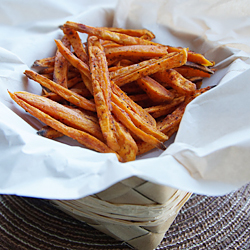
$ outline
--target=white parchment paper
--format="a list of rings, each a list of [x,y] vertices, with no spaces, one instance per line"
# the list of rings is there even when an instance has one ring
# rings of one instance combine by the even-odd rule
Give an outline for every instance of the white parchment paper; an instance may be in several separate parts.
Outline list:
[[[55,199],[77,199],[100,191],[119,181],[132,176],[137,176],[153,182],[200,194],[213,195],[222,195],[239,188],[250,181],[250,31],[250,8],[247,0],[234,1],[220,0],[201,1],[195,0],[181,0],[175,1],[161,0],[97,1],[30,1],[2,0],[0,8],[0,178],[0,193]],[[35,133],[43,124],[15,104],[8,95],[7,89],[12,92],[23,90],[38,94],[42,93],[39,84],[27,80],[23,75],[23,71],[30,68],[35,60],[54,55],[56,48],[54,40],[62,37],[62,32],[57,27],[67,21],[75,21],[94,26],[114,26],[124,28],[147,28],[155,33],[157,42],[174,46],[188,47],[192,50],[204,54],[207,58],[216,62],[217,71],[211,78],[204,80],[203,86],[219,85],[188,104],[176,137],[168,142],[169,147],[164,153],[154,150],[130,163],[119,163],[114,154],[102,154],[88,150],[72,140],[65,137],[57,141],[50,140],[39,136]],[[80,35],[85,42],[85,35]]]

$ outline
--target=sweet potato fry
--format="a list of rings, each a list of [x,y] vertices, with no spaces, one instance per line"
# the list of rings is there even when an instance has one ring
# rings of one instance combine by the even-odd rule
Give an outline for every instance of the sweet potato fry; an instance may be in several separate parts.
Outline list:
[[[53,75],[53,81],[61,85],[66,88],[67,88],[67,82],[68,66],[68,62],[65,58],[60,52],[58,49],[55,56],[55,61]],[[64,46],[69,49],[70,47],[70,43],[66,36],[63,36],[62,40],[61,41]]]
[[[189,50],[188,53],[188,55],[187,60],[191,62],[197,63],[205,66],[214,66],[214,62],[210,61],[203,56],[203,55]],[[169,53],[172,52],[179,52],[183,49],[180,47],[176,47],[168,46],[168,49]]]
[[[32,66],[35,67],[54,67],[55,61],[55,56],[52,56],[54,57],[50,57],[41,59],[35,61]]]
[[[85,49],[84,48],[80,38],[78,32],[73,29],[67,28],[62,28],[62,29],[64,33],[68,39],[74,51],[74,52],[80,60],[81,60],[85,63],[88,64],[88,57]]]
[[[151,40],[155,38],[155,35],[150,31],[146,29],[125,29],[113,27],[103,27],[103,28],[113,32],[125,34],[130,35],[128,36],[139,37],[146,36],[151,39]]]
[[[120,147],[117,141],[115,130],[114,119],[111,113],[111,98],[110,100],[111,90],[107,63],[105,60],[105,56],[103,48],[100,43],[99,39],[93,36],[88,38],[88,44],[89,64],[91,73],[93,92],[93,94],[96,106],[97,113],[99,120],[100,126],[105,140],[108,146],[115,151],[119,150]]]
[[[101,39],[106,40],[110,40],[123,45],[134,45],[138,44],[143,45],[159,45],[159,44],[146,40],[136,37],[130,36],[125,34],[113,32],[108,30],[104,28],[98,28],[90,26],[89,26],[79,23],[68,21],[64,24],[64,27],[66,27],[74,29],[79,32],[86,33],[93,36],[96,36]]]
[[[158,140],[163,141],[167,139],[165,135],[159,131],[153,126],[152,126],[144,121],[141,117],[132,110],[129,107],[125,101],[120,99],[118,96],[113,93],[112,92],[111,98],[113,103],[114,103],[121,109],[125,112],[127,113],[134,125],[142,130],[146,133],[151,135],[158,139]],[[119,117],[118,118],[119,120]]]
[[[117,151],[118,154],[120,155],[124,162],[132,161],[136,159],[136,157],[138,149],[137,145],[130,133],[124,125],[119,122],[115,120],[114,121],[116,129],[116,135],[118,143],[120,146],[120,147]]]
[[[93,136],[87,133],[68,126],[58,121],[40,110],[27,103],[21,99],[19,99],[16,95],[9,92],[10,95],[13,100],[19,105],[32,115],[44,123],[65,135],[74,139],[88,148],[92,149],[99,152],[106,153],[115,153],[120,161],[121,161],[121,159],[119,155],[118,155],[111,149],[105,144]]]
[[[66,100],[77,106],[87,110],[94,111],[96,110],[95,104],[80,95],[77,94],[65,88],[42,76],[35,72],[30,70],[26,70],[24,73],[27,77],[39,83],[43,86],[47,88],[61,96]]]
[[[199,69],[190,67],[185,65],[182,66],[174,69],[175,70],[179,73],[184,77],[186,78],[195,77],[205,77],[209,78],[211,75],[212,74],[203,71]]]
[[[169,103],[165,103],[150,107],[146,108],[144,109],[155,118],[159,118],[160,117],[165,116],[173,111],[174,108],[182,102],[184,101],[185,97],[186,96],[180,96],[182,97],[174,98],[174,100]]]
[[[146,92],[150,99],[155,100],[160,103],[161,102],[168,102],[172,100],[173,100],[174,96],[170,91],[165,88],[159,83],[155,80],[148,76],[144,77],[143,77],[137,80],[137,84]]]
[[[111,83],[112,92],[116,95],[128,105],[132,111],[133,111],[137,114],[148,124],[154,127],[156,126],[156,122],[154,118],[140,106],[133,101],[116,85],[112,82]]]
[[[154,145],[148,143],[141,140],[137,141],[136,141],[138,149],[137,154],[137,156],[141,155],[148,152],[156,147],[152,146]],[[172,128],[172,129],[167,132],[166,133],[166,134],[168,137],[169,138],[175,133],[178,131],[179,126],[177,125]]]
[[[131,120],[128,114],[120,108],[114,103],[112,101],[113,112],[119,121],[126,127],[135,134],[142,140],[151,144],[160,149],[165,150],[166,148],[162,142],[161,142],[153,136],[146,133],[140,129],[136,127],[132,121]]]
[[[81,60],[74,55],[70,50],[66,48],[60,40],[55,40],[57,47],[60,52],[71,64],[87,77],[90,78],[90,75],[89,66]]]
[[[63,136],[65,135],[60,132],[48,126],[45,126],[43,127],[37,131],[37,134],[44,137],[51,139],[52,139],[58,138]]]
[[[173,112],[161,120],[157,122],[157,128],[166,135],[170,138],[178,129],[180,123],[187,105],[189,103],[195,98],[203,93],[204,93],[212,88],[212,86],[211,86],[197,90],[196,91],[194,95],[191,95],[185,98],[185,101],[180,104]],[[154,147],[148,143],[144,141],[139,141],[138,143],[137,141],[138,151],[137,155],[140,155],[149,151]]]
[[[163,81],[169,85],[171,87],[181,94],[186,95],[191,95],[195,93],[196,87],[195,83],[192,82],[183,77],[182,75],[175,70],[173,69],[169,69],[161,72],[157,72],[158,76]]]
[[[107,59],[109,65],[110,65],[118,59],[120,60],[126,58],[132,60],[136,59],[143,60],[150,58],[159,57],[166,55],[168,52],[168,48],[163,46],[147,45],[131,45],[129,46],[123,46],[115,47],[105,48],[105,52]]]
[[[62,122],[71,127],[87,132],[96,137],[103,142],[103,138],[100,127],[95,123],[85,117],[84,114],[80,115],[79,112],[81,111],[75,112],[75,110],[67,107],[49,99],[42,96],[37,95],[26,92],[15,92],[14,94],[20,99],[21,99],[28,103],[34,107],[37,108],[47,114],[61,122]]]
[[[118,76],[114,78],[112,78],[112,81],[119,86],[121,86],[129,82],[137,80],[142,77],[150,75],[155,73],[159,71],[161,71],[172,68],[178,67],[186,63],[187,57],[187,53],[186,49],[183,49],[183,51],[179,53],[171,53],[159,59],[147,66],[142,67],[138,67],[138,69],[134,72],[130,74],[128,74],[124,76]]]

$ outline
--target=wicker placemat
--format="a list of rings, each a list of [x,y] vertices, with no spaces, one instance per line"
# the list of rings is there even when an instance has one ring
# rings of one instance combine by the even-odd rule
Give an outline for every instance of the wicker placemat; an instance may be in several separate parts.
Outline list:
[[[130,247],[109,237],[85,224],[74,219],[53,207],[47,201],[39,199],[19,197],[15,196],[0,195],[0,249],[44,249],[42,250],[53,249],[131,249]],[[157,249],[250,249],[250,183],[237,191],[221,197],[210,197],[198,195],[193,195],[190,199],[184,206],[166,234],[162,242]]]

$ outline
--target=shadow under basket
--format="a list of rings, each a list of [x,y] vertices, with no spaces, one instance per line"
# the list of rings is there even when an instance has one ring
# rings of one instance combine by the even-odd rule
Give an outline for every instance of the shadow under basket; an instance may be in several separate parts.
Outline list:
[[[140,250],[150,250],[154,249],[158,246],[183,205],[185,204],[191,195],[191,193],[152,183],[136,177],[132,177],[118,183],[99,193],[76,200],[55,200],[51,201],[56,207],[75,218],[85,222],[89,225],[120,241],[125,242],[134,248]]]

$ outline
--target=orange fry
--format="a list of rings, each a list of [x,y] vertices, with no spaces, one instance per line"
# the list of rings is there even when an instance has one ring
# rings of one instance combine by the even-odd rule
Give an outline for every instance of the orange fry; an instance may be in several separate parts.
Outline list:
[[[120,147],[117,141],[115,130],[114,119],[111,113],[111,102],[110,98],[111,92],[110,82],[108,72],[107,64],[105,60],[105,55],[102,47],[98,39],[92,36],[88,38],[88,42],[89,64],[91,73],[93,92],[93,94],[96,106],[97,113],[99,120],[100,126],[105,140],[108,146],[114,150],[114,151],[119,150]]]
[[[55,57],[55,61],[53,73],[53,81],[61,85],[66,88],[67,88],[67,81],[68,67],[68,63],[64,56],[61,54],[59,50],[57,50]],[[69,49],[70,48],[70,44],[69,41],[65,35],[62,39],[61,43],[64,44],[65,47]]]
[[[26,92],[22,91],[24,92],[16,92],[14,93],[18,98],[23,100],[31,105],[36,108],[37,108],[45,113],[58,120],[66,124],[67,125],[75,128],[89,133],[94,136],[103,141],[103,138],[99,125],[98,125],[85,117],[83,112],[80,116],[80,111],[76,112],[75,111],[75,110],[67,107],[63,105],[49,99],[45,97],[33,94]]]
[[[130,99],[126,94],[126,93],[122,91],[119,87],[112,82],[111,83],[111,87],[114,94],[116,95],[128,105],[132,111],[133,111],[137,114],[148,124],[154,127],[156,126],[156,122],[154,118],[140,106]]]
[[[94,111],[96,110],[95,104],[92,102],[83,97],[82,96],[75,93],[60,85],[55,83],[47,78],[42,76],[35,72],[30,70],[25,70],[24,74],[29,78],[39,83],[43,86],[47,88],[61,96],[66,100],[77,106],[87,110]]]
[[[64,33],[67,37],[69,41],[72,46],[74,51],[78,58],[84,62],[84,63],[88,64],[88,57],[85,49],[84,48],[80,38],[78,32],[73,29],[67,28],[62,28],[62,29]]]
[[[114,78],[112,78],[112,81],[119,86],[121,86],[129,82],[137,80],[142,77],[150,75],[156,73],[156,72],[165,70],[171,68],[178,67],[186,63],[187,57],[187,50],[183,48],[183,51],[179,53],[171,53],[159,59],[147,66],[141,67],[140,69],[140,67],[134,72],[133,73],[122,76],[118,76]]]
[[[155,37],[155,35],[150,31],[146,29],[127,29],[112,27],[105,27],[103,28],[113,32],[127,34],[127,35],[137,37],[146,36],[151,39],[154,39]]]
[[[150,99],[154,100],[160,103],[161,102],[168,102],[172,100],[173,100],[174,96],[171,92],[162,86],[162,85],[152,78],[148,76],[144,77],[143,77],[137,80],[137,84],[146,92]]]
[[[110,40],[123,45],[134,45],[138,44],[145,45],[159,45],[159,44],[146,40],[137,37],[133,37],[125,34],[113,32],[108,30],[104,28],[98,28],[90,26],[84,25],[84,24],[67,21],[64,25],[64,27],[75,29],[75,30],[80,32],[90,34],[88,35],[96,36],[101,39],[106,40]]]
[[[37,131],[37,134],[44,137],[51,139],[52,139],[58,138],[63,136],[65,135],[60,132],[48,126],[45,126],[43,127]]]
[[[146,133],[142,130],[136,127],[132,121],[131,120],[128,114],[120,108],[114,103],[112,101],[113,112],[115,116],[119,119],[122,124],[135,134],[142,140],[151,144],[160,149],[165,150],[166,148],[162,142],[161,142],[153,136]]]
[[[116,129],[116,135],[118,143],[120,146],[120,147],[117,151],[118,154],[120,155],[124,162],[132,161],[136,159],[136,157],[138,149],[137,145],[130,133],[124,125],[119,122],[115,120],[114,121]]]
[[[13,100],[19,105],[32,115],[44,123],[65,135],[74,139],[88,148],[92,149],[99,152],[106,153],[115,153],[117,156],[120,161],[122,159],[111,149],[105,144],[96,138],[89,134],[83,131],[78,130],[74,128],[72,128],[58,121],[40,110],[34,107],[22,100],[17,97],[16,95],[9,92],[10,95]]]
[[[118,59],[120,60],[124,58],[129,58],[130,60],[134,59],[138,59],[142,60],[144,59],[156,57],[160,57],[165,55],[169,52],[167,47],[151,45],[131,45],[129,46],[123,46],[115,47],[105,48],[105,52],[107,59],[109,65],[116,61]]]
[[[54,57],[50,57],[41,59],[35,61],[32,66],[35,67],[54,67],[55,60],[55,56],[52,56]]]
[[[186,95],[190,95],[194,93],[196,89],[196,84],[183,77],[182,75],[175,70],[173,69],[169,69],[161,72],[157,72],[155,76],[161,81],[165,83],[167,83],[167,85],[171,87],[181,94]]]
[[[119,97],[114,94],[112,94],[112,102],[114,103],[121,109],[125,112],[127,113],[134,125],[144,131],[144,132],[153,136],[159,140],[161,141],[165,141],[167,139],[165,135],[159,131],[154,127],[147,123],[137,114],[128,107],[125,101],[121,100]]]
[[[180,96],[182,97],[174,98],[174,100],[169,103],[165,103],[158,105],[146,108],[145,109],[147,112],[151,114],[154,118],[158,118],[162,116],[166,116],[168,114],[173,111],[174,108],[182,102],[183,102],[185,98],[184,96]]]
[[[58,49],[63,56],[76,68],[87,77],[90,78],[89,66],[81,60],[74,55],[70,50],[66,48],[60,40],[55,40],[56,44],[58,48]]]

